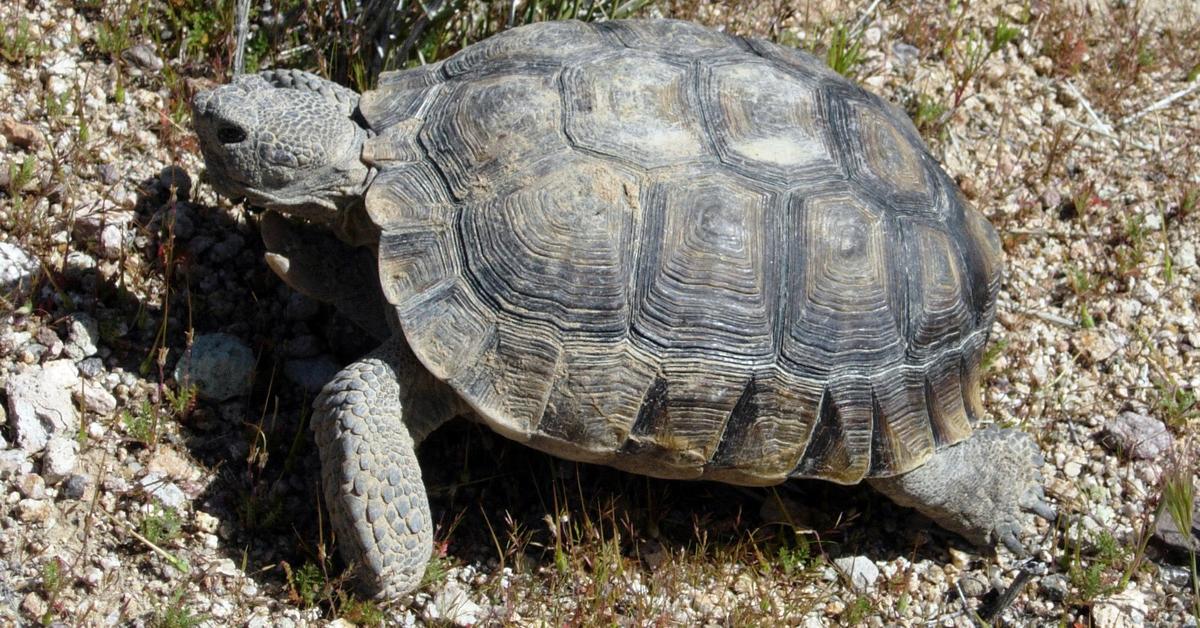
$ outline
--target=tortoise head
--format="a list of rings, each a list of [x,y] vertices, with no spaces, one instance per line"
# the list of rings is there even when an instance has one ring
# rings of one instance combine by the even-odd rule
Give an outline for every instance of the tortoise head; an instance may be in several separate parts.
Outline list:
[[[194,126],[212,183],[219,193],[232,198],[246,198],[251,204],[323,224],[334,223],[341,213],[359,202],[372,173],[361,161],[361,147],[369,132],[355,120],[358,94],[311,74],[291,71],[273,71],[235,77],[234,82],[195,94],[192,103]]]

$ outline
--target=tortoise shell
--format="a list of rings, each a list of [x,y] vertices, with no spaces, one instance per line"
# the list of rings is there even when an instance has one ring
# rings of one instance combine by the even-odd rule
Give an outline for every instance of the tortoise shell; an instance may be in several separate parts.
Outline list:
[[[376,134],[363,149],[364,160],[378,170],[365,198],[366,211],[381,230],[377,259],[383,288],[419,361],[461,395],[497,432],[556,455],[668,478],[705,478],[755,486],[808,476],[844,483],[905,472],[923,463],[937,448],[963,440],[980,414],[979,361],[993,320],[1002,254],[995,230],[971,207],[927,151],[907,116],[802,53],[760,40],[733,37],[681,21],[544,22],[507,31],[433,65],[382,75],[379,86],[360,100],[361,115]]]

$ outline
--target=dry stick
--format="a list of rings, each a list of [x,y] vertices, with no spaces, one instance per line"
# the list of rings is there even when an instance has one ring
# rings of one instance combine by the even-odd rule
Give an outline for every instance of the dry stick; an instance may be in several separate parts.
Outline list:
[[[1139,119],[1151,113],[1165,108],[1174,102],[1186,96],[1200,88],[1200,77],[1190,82],[1189,86],[1154,103],[1140,111],[1122,118],[1117,124],[1123,126],[1128,123]]]
[[[979,617],[984,621],[990,623],[1004,611],[1015,599],[1031,578],[1033,574],[1027,565],[1021,567],[1019,572],[1010,585],[992,604],[990,604],[979,613]]]
[[[233,71],[234,75],[241,75],[244,71],[244,54],[246,45],[248,30],[248,22],[249,0],[238,0],[236,8],[236,22],[235,26],[236,44],[233,66]]]
[[[106,511],[100,510],[110,521],[125,528],[127,532],[150,549],[162,557],[177,570],[185,574],[190,571],[190,567],[185,559],[174,556],[136,531],[130,523],[119,519]]]
[[[859,31],[865,27],[868,19],[880,3],[880,0],[874,0],[860,15],[853,26],[848,32],[850,33],[854,33]]]

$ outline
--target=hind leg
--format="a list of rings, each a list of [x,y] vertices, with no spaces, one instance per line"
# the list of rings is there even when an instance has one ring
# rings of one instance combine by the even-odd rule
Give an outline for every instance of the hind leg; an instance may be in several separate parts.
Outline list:
[[[1018,555],[1028,554],[1022,538],[1032,527],[1034,517],[1052,520],[1056,517],[1053,507],[1046,502],[1040,472],[1043,460],[1037,445],[1027,433],[1011,429],[988,429],[975,432],[970,438],[940,451],[923,466],[899,476],[869,480],[871,485],[900,505],[915,509],[945,528],[958,533],[973,543],[990,546],[1000,542]]]

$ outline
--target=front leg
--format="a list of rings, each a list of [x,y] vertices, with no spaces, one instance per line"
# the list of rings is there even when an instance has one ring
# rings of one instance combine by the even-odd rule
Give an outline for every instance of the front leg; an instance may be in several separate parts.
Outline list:
[[[455,399],[445,397],[399,336],[371,354],[345,368],[327,384],[315,402],[312,425],[321,460],[324,495],[342,557],[355,569],[366,592],[381,598],[393,598],[416,589],[421,581],[432,550],[433,526],[426,492],[414,447],[436,427],[460,411]]]
[[[269,211],[263,215],[260,227],[265,247],[267,265],[291,288],[318,301],[333,304],[341,314],[381,341],[391,335],[389,320],[394,314],[384,299],[379,284],[378,269],[374,255],[374,246],[351,246],[336,238],[327,230]]]

